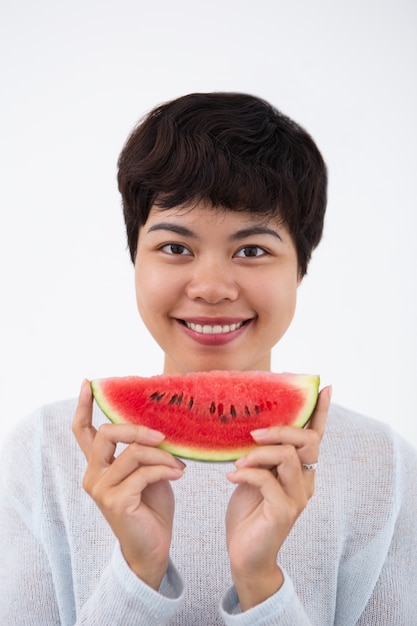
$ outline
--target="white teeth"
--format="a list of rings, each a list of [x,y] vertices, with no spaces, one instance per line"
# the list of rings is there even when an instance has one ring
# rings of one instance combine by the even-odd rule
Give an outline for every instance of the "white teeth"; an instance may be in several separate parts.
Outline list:
[[[197,324],[190,322],[185,322],[187,327],[196,332],[204,334],[222,334],[231,332],[239,328],[243,325],[243,322],[236,323],[228,325],[206,325]]]

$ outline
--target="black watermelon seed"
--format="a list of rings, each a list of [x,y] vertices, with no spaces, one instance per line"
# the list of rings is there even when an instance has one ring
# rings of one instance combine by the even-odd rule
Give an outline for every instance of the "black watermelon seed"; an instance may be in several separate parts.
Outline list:
[[[174,394],[169,401],[169,405],[175,404],[176,401],[178,396],[176,395],[178,394]]]
[[[250,412],[248,406],[245,406],[245,414],[248,416],[250,416]]]
[[[236,416],[236,410],[234,406],[235,405],[231,405],[230,410],[231,415],[234,419]]]
[[[178,397],[175,404],[180,405],[183,399],[183,393],[181,393]]]
[[[193,397],[191,397],[188,403],[188,408],[191,409],[193,405],[194,401]]]
[[[163,393],[155,392],[150,396],[150,400],[154,400],[159,403],[165,394]]]
[[[215,403],[213,402],[212,401],[210,408],[210,414],[214,414],[216,409]]]

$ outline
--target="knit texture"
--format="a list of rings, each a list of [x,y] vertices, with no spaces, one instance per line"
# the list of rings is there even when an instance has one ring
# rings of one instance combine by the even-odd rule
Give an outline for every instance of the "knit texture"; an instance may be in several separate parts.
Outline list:
[[[0,545],[0,622],[8,626],[47,625],[129,626],[214,626],[222,624],[233,626],[411,626],[417,623],[417,451],[382,424],[333,405],[322,444],[315,493],[295,525],[280,552],[279,563],[285,574],[284,586],[270,599],[242,614],[232,584],[225,541],[225,511],[234,486],[224,477],[233,464],[189,461],[183,478],[172,483],[176,505],[170,565],[158,593],[145,585],[129,570],[111,530],[94,503],[80,486],[87,464],[70,430],[76,401],[68,401],[45,407],[19,425],[7,438],[1,458]],[[95,407],[94,424],[107,421]]]

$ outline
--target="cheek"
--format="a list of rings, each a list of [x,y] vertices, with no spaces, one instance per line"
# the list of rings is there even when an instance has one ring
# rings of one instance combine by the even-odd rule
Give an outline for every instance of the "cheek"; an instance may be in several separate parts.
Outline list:
[[[166,276],[166,272],[160,270],[154,271],[148,267],[143,266],[135,268],[135,279],[136,299],[139,311],[143,315],[164,310],[169,306],[176,292],[176,287],[172,275]]]
[[[155,297],[157,296],[159,289],[158,283],[156,282],[152,272],[148,271],[142,267],[135,269],[135,285],[137,305],[141,314],[145,312],[147,308],[155,304]]]
[[[287,281],[281,281],[272,288],[265,289],[263,298],[264,310],[268,312],[268,316],[280,327],[287,327],[292,320],[296,309],[297,297],[297,283],[292,279]]]

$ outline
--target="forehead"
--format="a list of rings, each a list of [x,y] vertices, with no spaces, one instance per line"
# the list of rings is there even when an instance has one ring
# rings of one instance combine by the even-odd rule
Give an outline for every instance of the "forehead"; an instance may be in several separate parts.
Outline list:
[[[209,203],[198,202],[185,206],[179,206],[172,208],[162,208],[156,205],[152,206],[147,219],[145,226],[150,226],[159,222],[183,223],[193,227],[199,230],[205,226],[215,225],[221,228],[234,228],[238,229],[253,225],[273,225],[283,227],[283,223],[281,219],[278,215],[260,214],[246,210],[233,210],[223,207],[215,207]]]

